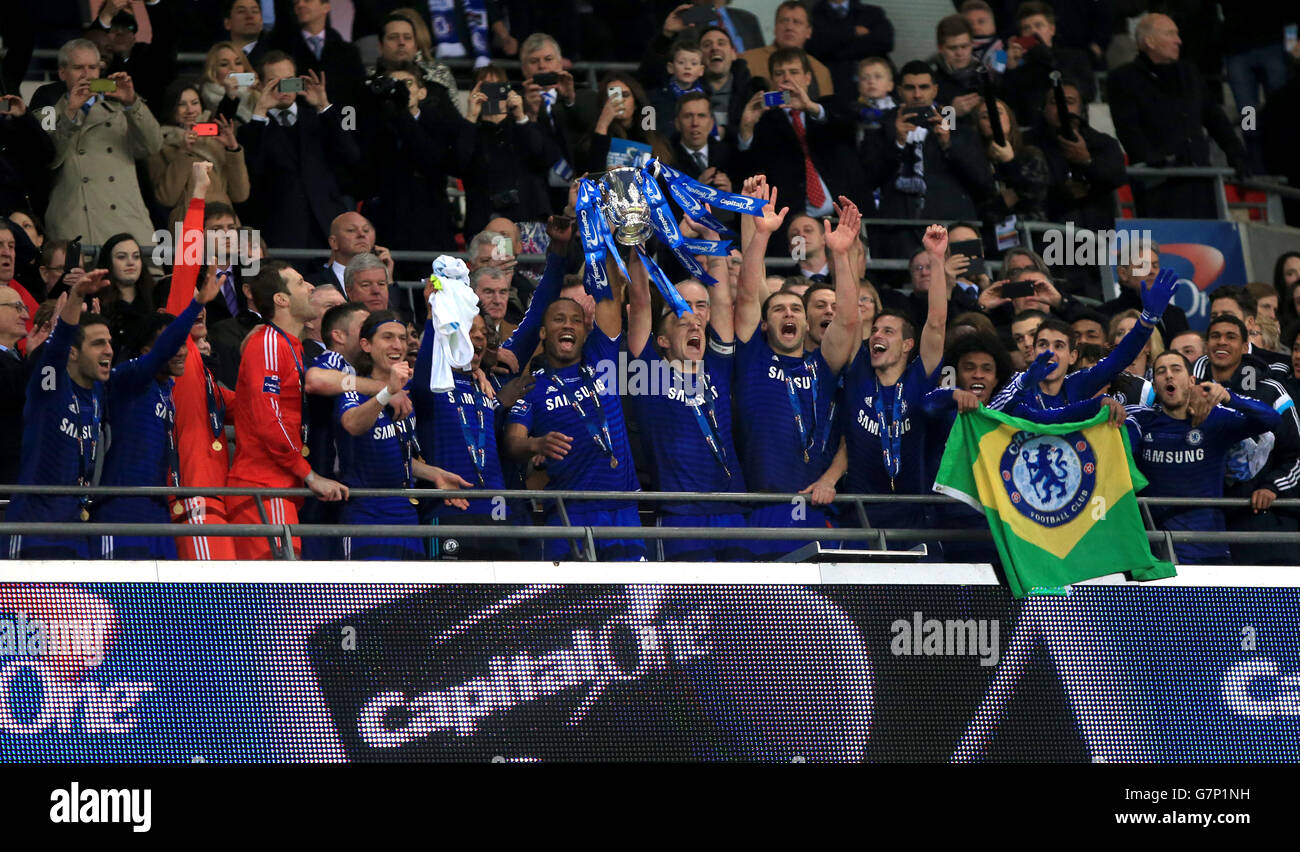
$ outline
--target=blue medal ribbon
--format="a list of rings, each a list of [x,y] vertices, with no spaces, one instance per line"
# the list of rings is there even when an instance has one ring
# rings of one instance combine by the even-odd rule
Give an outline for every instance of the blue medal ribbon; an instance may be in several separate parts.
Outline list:
[[[900,471],[902,442],[900,421],[902,414],[903,384],[901,380],[895,387],[895,394],[888,422],[884,410],[883,391],[877,377],[875,394],[873,398],[873,407],[876,419],[880,427],[880,437],[886,470],[891,479],[891,491],[895,491],[895,479]]]
[[[481,403],[479,391],[471,379],[472,395],[474,399],[474,406],[477,413],[478,425],[477,433],[472,431],[463,405],[458,399],[455,403],[467,449],[473,463],[481,486],[485,485],[484,473],[486,466],[486,440],[487,432],[483,413],[485,405]],[[453,390],[453,399],[457,395]]]
[[[803,420],[802,408],[798,393],[795,388],[793,378],[788,371],[785,371],[785,382],[790,403],[799,435],[799,441],[805,463],[810,462],[810,453],[819,433],[817,421],[817,403],[819,391],[819,378],[815,364],[804,360],[803,364],[810,380],[813,428],[810,430],[806,429]]]
[[[90,427],[90,437],[88,441],[85,436],[87,424],[82,421],[80,401],[74,388],[72,393],[73,401],[73,411],[77,424],[77,436],[79,461],[78,482],[79,486],[91,486],[97,453],[98,437],[100,433],[102,417],[98,399],[94,397],[92,388],[92,411]],[[89,520],[89,514],[92,498],[87,495],[81,495],[78,502],[81,507],[81,517],[83,521]],[[90,453],[86,452],[88,442]]]
[[[224,422],[226,414],[226,408],[223,396],[217,392],[214,379],[210,372],[200,359],[200,364],[203,370],[208,418],[214,441],[219,441],[223,436]]]
[[[592,422],[578,398],[576,391],[571,394],[562,379],[552,370],[548,368],[543,371],[549,383],[566,395],[571,406],[595,443],[608,456],[611,469],[618,467],[618,460],[614,450],[607,419],[600,400],[593,373],[587,364],[579,364],[578,389],[587,389],[599,421],[599,427]]]
[[[722,444],[720,432],[712,397],[712,391],[707,374],[701,365],[699,374],[702,385],[700,405],[692,405],[688,399],[683,402],[690,409],[707,444],[729,480],[732,479],[725,448]]]
[[[169,482],[174,487],[180,487],[179,470],[179,454],[176,441],[175,426],[175,407],[171,394],[163,390],[163,385],[158,384],[158,392],[166,414],[166,446],[169,469]],[[174,384],[172,380],[168,382]]]
[[[267,325],[284,340],[290,351],[300,380],[301,439],[303,448],[307,447],[308,437],[307,396],[305,389],[305,369],[287,334],[273,323],[268,321]]]

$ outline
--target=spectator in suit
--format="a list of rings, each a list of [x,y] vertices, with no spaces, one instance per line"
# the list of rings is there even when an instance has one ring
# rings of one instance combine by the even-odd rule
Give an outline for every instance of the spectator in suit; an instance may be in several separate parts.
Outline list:
[[[1246,153],[1223,109],[1206,97],[1203,80],[1195,67],[1179,60],[1181,42],[1177,25],[1166,15],[1151,13],[1139,20],[1135,33],[1140,55],[1132,62],[1110,71],[1108,88],[1112,118],[1131,165],[1166,166],[1206,166],[1211,163],[1207,130],[1226,155],[1231,167],[1247,173]],[[1191,178],[1133,179],[1132,184],[1138,216],[1156,218],[1216,218],[1217,210],[1210,180]]]
[[[326,82],[328,101],[345,105],[355,105],[359,102],[365,75],[359,52],[355,46],[345,41],[337,31],[327,26],[330,3],[326,0],[293,0],[293,18],[277,19],[269,44],[290,56],[297,69],[306,72],[314,72]]]
[[[124,71],[111,75],[117,90],[99,95],[90,92],[90,81],[99,77],[100,53],[92,42],[82,39],[66,43],[59,51],[59,75],[67,90],[54,107],[55,126],[51,134],[55,149],[51,195],[45,218],[53,233],[63,237],[81,236],[86,244],[100,244],[113,234],[127,232],[143,243],[152,243],[153,228],[137,180],[136,163],[158,152],[162,141],[158,122],[135,90],[133,78]]]
[[[1091,58],[1081,51],[1056,44],[1056,15],[1048,3],[1031,0],[1021,4],[1016,13],[1018,36],[1009,41],[1007,49],[1007,70],[1002,81],[1002,96],[1017,114],[1028,116],[1042,103],[1043,92],[1051,87],[1050,74],[1054,69],[1078,85],[1086,101],[1095,100],[1096,91]],[[1033,45],[1026,48],[1026,40]]]
[[[264,23],[262,10],[259,0],[223,0],[223,27],[229,35],[229,40],[234,48],[244,54],[251,66],[260,65],[264,55],[269,48],[269,34],[264,31]]]
[[[357,255],[347,265],[344,275],[344,294],[347,300],[363,304],[371,312],[391,309],[393,306],[390,291],[392,282],[385,264],[373,254],[366,253]]]
[[[314,72],[309,71],[303,97],[279,90],[279,81],[296,77],[295,62],[282,52],[268,52],[261,74],[265,83],[251,121],[238,129],[237,138],[246,149],[245,156],[253,186],[256,212],[263,235],[271,246],[310,247],[325,243],[330,221],[353,205],[340,189],[337,174],[356,167],[361,156],[352,134],[342,128],[340,109],[331,107],[324,81]]]
[[[386,76],[402,85],[399,94],[405,94],[405,100],[384,99],[380,104],[378,129],[369,155],[378,165],[378,193],[366,202],[364,210],[391,247],[401,249],[420,249],[451,246],[453,232],[451,207],[447,194],[448,172],[458,169],[453,165],[471,128],[459,115],[447,120],[440,114],[420,108],[428,93],[416,65],[409,64],[386,69]]]
[[[461,171],[466,193],[465,232],[478,232],[496,215],[522,222],[545,222],[551,211],[547,174],[551,165],[562,157],[556,141],[543,133],[538,124],[528,118],[521,94],[510,90],[500,111],[489,115],[486,109],[488,98],[482,90],[484,83],[506,83],[506,73],[495,66],[485,66],[468,100],[467,120],[470,124],[468,158]]]
[[[938,87],[937,101],[954,107],[959,120],[970,116],[982,98],[984,66],[977,61],[973,51],[973,33],[967,19],[960,15],[950,15],[940,21],[936,29],[936,41],[938,52],[932,62],[935,68]]]
[[[18,95],[0,95],[5,111],[0,117],[0,209],[45,209],[49,188],[48,167],[55,153],[52,137],[41,128],[38,116],[30,110]]]
[[[887,57],[894,47],[894,28],[882,8],[855,0],[818,0],[811,10],[812,34],[804,48],[822,61],[830,68],[834,89],[841,92],[851,92],[854,88],[854,77],[858,61],[871,56]]]
[[[830,98],[813,99],[808,92],[813,79],[810,59],[801,48],[775,50],[770,57],[769,75],[774,87],[787,93],[787,103],[781,107],[764,105],[763,93],[756,93],[750,100],[742,118],[737,139],[741,163],[739,169],[742,176],[765,174],[768,183],[776,188],[783,205],[817,218],[831,215],[833,199],[842,195],[862,205],[869,196],[862,169],[854,152],[854,124],[851,118],[833,111]],[[773,239],[770,251],[781,253],[785,248]]]
[[[624,139],[649,146],[652,155],[671,165],[675,163],[668,142],[655,130],[645,128],[641,108],[647,105],[647,95],[638,82],[629,74],[610,73],[601,79],[597,95],[599,112],[593,128],[579,140],[577,152],[577,167],[580,172],[596,172],[610,168],[614,139]],[[608,96],[610,88],[617,88],[621,93],[621,98],[613,99]]]
[[[23,413],[26,397],[26,388],[33,362],[28,361],[24,353],[32,353],[48,335],[49,325],[43,330],[35,326],[30,333],[27,326],[30,315],[28,307],[17,291],[7,285],[0,285],[0,484],[10,484],[17,481],[22,451]]]
[[[332,286],[344,292],[346,266],[357,256],[373,253],[380,258],[391,257],[388,249],[376,245],[376,230],[371,221],[359,213],[348,211],[335,217],[330,225],[328,243],[330,250],[329,261],[322,267],[309,270],[303,277],[315,287]]]
[[[86,38],[95,42],[106,65],[102,72],[106,77],[120,71],[127,73],[136,81],[139,94],[149,104],[157,103],[165,86],[176,76],[176,56],[179,33],[175,13],[175,4],[156,2],[148,6],[149,21],[152,29],[152,39],[149,43],[136,42],[138,25],[130,8],[132,0],[105,0],[97,17],[86,30]]]
[[[567,199],[569,181],[574,176],[573,165],[577,155],[579,139],[595,125],[603,103],[593,91],[576,89],[572,74],[563,69],[563,57],[556,39],[544,33],[534,33],[525,39],[520,48],[521,69],[524,76],[524,107],[529,120],[536,122],[545,134],[555,142],[565,158],[552,165],[547,181],[552,190],[552,209],[561,209]],[[536,79],[540,75],[555,75],[556,82],[539,84]]]
[[[726,192],[731,192],[734,182],[729,175],[736,166],[736,151],[730,140],[712,140],[713,118],[708,94],[696,92],[684,96],[677,101],[674,125],[676,132],[673,141],[673,156],[678,168],[688,176]]]
[[[511,276],[509,272],[500,268],[491,266],[478,266],[471,275],[471,284],[479,300],[489,326],[489,330],[497,333],[500,340],[508,340],[518,324],[507,321],[506,314],[510,296]]]
[[[240,232],[238,220],[234,208],[227,204],[213,201],[204,205],[204,221],[205,243],[212,246],[217,256],[208,260],[216,266],[216,274],[222,285],[221,294],[206,305],[206,317],[209,327],[222,320],[237,316],[247,307],[244,290],[242,286],[243,268],[239,260],[248,261],[252,258],[238,258],[238,251]]]
[[[979,207],[993,190],[992,176],[974,130],[961,126],[949,129],[934,104],[938,89],[934,71],[928,64],[917,59],[900,68],[898,89],[903,103],[889,114],[879,130],[865,137],[860,149],[870,189],[879,189],[878,215],[883,218],[924,219],[930,221],[950,219],[977,220]],[[920,244],[918,233],[911,229],[872,228],[869,237],[874,256],[908,258]],[[913,119],[909,121],[909,110],[932,110]]]
[[[237,118],[245,123],[251,120],[260,92],[255,70],[248,56],[229,42],[217,42],[208,51],[199,90],[203,105],[211,114],[219,114],[231,119]],[[237,80],[231,78],[231,73],[254,73],[254,83],[250,86],[241,86]]]
[[[154,197],[159,203],[172,209],[168,224],[169,229],[183,217],[192,192],[193,164],[198,161],[208,161],[214,165],[208,172],[210,182],[206,197],[208,201],[229,204],[245,202],[251,189],[243,150],[236,139],[233,122],[221,116],[211,117],[201,104],[198,78],[183,78],[170,85],[161,104],[163,145],[149,160],[149,174],[153,183]],[[193,126],[200,122],[217,124],[220,131],[216,137],[198,137]]]
[[[1152,241],[1149,250],[1134,250],[1126,263],[1116,263],[1115,276],[1120,289],[1120,295],[1102,305],[1098,310],[1108,316],[1113,316],[1126,310],[1142,308],[1139,288],[1144,282],[1148,284],[1153,282],[1160,269],[1160,245]],[[1164,340],[1170,340],[1188,330],[1189,327],[1184,310],[1170,303],[1157,327]]]
[[[774,42],[770,45],[744,50],[740,58],[745,61],[754,77],[770,72],[770,60],[776,50],[796,48],[805,51],[814,31],[810,14],[807,7],[798,0],[785,0],[776,9],[774,33]],[[807,87],[812,98],[826,97],[834,94],[834,83],[829,69],[817,58],[809,56],[812,78]]]

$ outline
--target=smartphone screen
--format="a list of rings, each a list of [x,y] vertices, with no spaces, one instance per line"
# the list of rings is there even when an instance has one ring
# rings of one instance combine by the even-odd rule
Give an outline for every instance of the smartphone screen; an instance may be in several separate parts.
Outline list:
[[[117,91],[117,84],[115,80],[104,78],[100,78],[90,80],[90,91],[93,93],[108,93]]]
[[[301,78],[297,77],[282,79],[278,85],[278,91],[284,93],[294,93],[304,91],[305,87],[305,81]]]
[[[196,135],[202,137],[214,137],[220,134],[220,130],[219,125],[213,122],[207,122],[203,123],[196,123],[192,128]]]

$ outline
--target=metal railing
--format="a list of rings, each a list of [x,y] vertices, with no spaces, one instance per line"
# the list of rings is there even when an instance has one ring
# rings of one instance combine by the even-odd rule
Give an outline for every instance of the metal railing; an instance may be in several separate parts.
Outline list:
[[[456,525],[283,524],[270,522],[264,505],[267,499],[312,497],[307,488],[214,487],[208,488],[147,486],[133,487],[33,485],[7,485],[0,487],[5,493],[51,496],[217,497],[252,496],[263,523],[209,525],[184,523],[0,522],[0,535],[36,535],[60,537],[121,535],[171,537],[267,537],[277,559],[297,560],[291,539],[301,537],[511,538],[525,540],[569,539],[588,561],[597,561],[597,540],[637,538],[656,541],[688,539],[865,542],[887,552],[889,542],[991,541],[990,532],[982,529],[955,529],[872,527],[868,506],[910,504],[921,506],[958,503],[954,499],[938,494],[836,494],[833,503],[849,506],[859,526],[831,528],[620,526],[570,525],[567,510],[573,503],[588,500],[631,502],[642,504],[700,502],[758,505],[778,503],[807,506],[809,495],[793,493],[724,493],[485,489],[459,490],[415,489],[350,489],[351,498],[390,497],[428,499],[500,497],[539,504],[554,503],[562,524],[529,525],[526,518],[517,518],[514,525]],[[1300,545],[1300,532],[1206,531],[1157,530],[1152,508],[1248,509],[1252,502],[1246,498],[1206,498],[1137,497],[1149,542],[1163,544],[1168,559],[1176,543],[1236,543]],[[1300,499],[1278,499],[1271,507],[1300,512]]]

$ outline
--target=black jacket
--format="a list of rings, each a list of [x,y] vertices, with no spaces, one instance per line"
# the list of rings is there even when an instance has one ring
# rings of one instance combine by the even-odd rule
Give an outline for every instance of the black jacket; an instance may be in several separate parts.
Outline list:
[[[751,147],[738,155],[738,173],[733,179],[764,173],[769,184],[777,188],[781,204],[796,212],[803,210],[807,200],[807,183],[803,156],[793,124],[782,109],[769,109],[755,125]],[[863,169],[854,149],[855,125],[851,118],[835,110],[830,97],[818,100],[826,112],[824,121],[815,121],[805,114],[804,122],[809,153],[814,166],[833,199],[845,195],[861,209],[869,209],[870,191]],[[739,143],[739,130],[735,138]]]
[[[820,0],[811,11],[812,34],[805,46],[806,51],[822,61],[831,72],[835,93],[856,91],[855,77],[857,61],[869,56],[887,57],[894,47],[894,28],[882,8],[855,0],[850,0],[846,14],[842,18],[834,11],[827,0]],[[855,29],[859,25],[870,30],[866,35],[856,35]]]
[[[322,114],[299,98],[297,122],[291,127],[283,127],[273,118],[266,122],[252,120],[237,131],[238,140],[245,148],[245,159],[254,190],[249,206],[269,246],[301,248],[325,245],[333,217],[352,208],[352,201],[340,191],[338,174],[355,168],[361,159],[354,134],[342,128],[341,107],[333,105]]]
[[[452,240],[451,209],[447,193],[448,173],[454,169],[459,136],[470,129],[462,118],[455,123],[445,122],[435,113],[422,111],[418,117],[390,111],[384,115],[373,154],[379,168],[378,193],[366,202],[365,212],[388,247],[402,249],[417,249],[450,245]]]
[[[999,94],[1013,109],[1021,126],[1030,126],[1041,113],[1047,92],[1051,87],[1050,73],[1054,70],[1060,71],[1063,79],[1077,86],[1084,101],[1089,103],[1096,98],[1096,84],[1091,62],[1087,55],[1078,50],[1059,46],[1050,48],[1040,43],[1026,53],[1018,67],[1007,71],[1002,77]]]
[[[0,351],[0,484],[17,482],[20,467],[23,424],[23,413],[26,397],[26,387],[30,372],[30,363],[19,356],[16,350]]]
[[[301,28],[292,14],[285,21],[277,17],[276,26],[267,42],[269,46],[286,52],[293,58],[298,74],[305,75],[310,70],[325,74],[327,93],[332,104],[355,106],[359,103],[365,75],[358,47],[344,40],[337,31],[327,26],[325,32],[325,41],[319,60],[301,34]]]
[[[244,308],[238,316],[209,325],[209,342],[211,346],[214,364],[211,365],[214,376],[223,384],[230,388],[234,388],[237,381],[241,354],[240,347],[247,334],[264,321],[259,315]]]
[[[1047,198],[1047,219],[1054,222],[1073,221],[1079,227],[1097,229],[1112,228],[1115,216],[1114,191],[1127,182],[1123,152],[1116,139],[1081,123],[1075,125],[1076,131],[1081,134],[1091,156],[1091,162],[1086,165],[1075,165],[1067,161],[1058,143],[1058,132],[1045,125],[1026,135],[1026,139],[1041,151],[1046,159],[1050,180]]]
[[[465,234],[477,234],[493,216],[504,216],[514,221],[545,220],[552,211],[547,180],[548,169],[561,157],[559,146],[532,120],[521,125],[509,116],[499,123],[481,121],[466,130],[472,143],[470,155],[462,171],[466,196]]]
[[[1156,65],[1140,53],[1136,60],[1111,71],[1108,82],[1112,118],[1130,162],[1158,166],[1204,166],[1210,163],[1208,132],[1234,165],[1244,162],[1244,151],[1231,123],[1221,107],[1206,98],[1200,74],[1185,61]]]
[[[895,182],[904,166],[903,158],[909,146],[898,147],[895,134],[896,108],[882,116],[880,127],[864,137],[861,147],[861,160],[866,165],[869,188],[880,190],[880,203],[877,215],[882,218],[924,218],[930,221],[970,220],[978,218],[978,207],[993,189],[993,176],[975,133],[961,126],[951,131],[949,148],[944,151],[935,133],[928,133],[922,145],[926,189],[923,197],[900,192]]]
[[[51,135],[42,129],[38,116],[29,109],[22,117],[16,117],[11,114],[0,115],[0,209],[7,211],[23,208],[42,211],[46,208],[49,187],[48,164],[53,158],[55,150]]]

